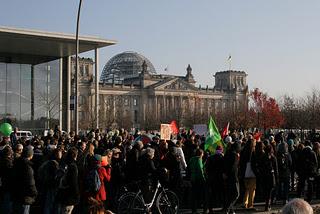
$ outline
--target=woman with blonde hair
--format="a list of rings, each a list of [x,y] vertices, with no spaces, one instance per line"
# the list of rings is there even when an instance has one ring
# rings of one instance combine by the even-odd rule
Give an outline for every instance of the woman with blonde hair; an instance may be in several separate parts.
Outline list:
[[[256,186],[256,158],[255,151],[256,141],[253,139],[249,139],[246,143],[240,155],[240,178],[242,178],[243,179],[245,191],[244,196],[244,207],[247,208],[253,208]]]

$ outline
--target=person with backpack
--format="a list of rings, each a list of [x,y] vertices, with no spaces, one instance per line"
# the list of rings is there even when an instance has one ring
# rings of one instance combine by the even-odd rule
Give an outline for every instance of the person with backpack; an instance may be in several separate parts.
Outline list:
[[[288,198],[290,181],[290,177],[292,165],[292,161],[291,156],[288,151],[288,144],[284,142],[281,142],[278,146],[277,157],[278,171],[279,175],[278,194],[283,201],[283,204],[286,204],[288,202]]]
[[[88,199],[91,197],[97,200],[105,202],[107,198],[107,194],[105,186],[105,182],[109,182],[111,177],[111,169],[109,168],[108,172],[105,167],[101,167],[101,163],[102,159],[101,155],[95,154],[94,157],[89,165],[89,169],[85,177],[84,185],[85,185],[84,189]]]
[[[66,157],[65,163],[62,163],[60,168],[59,171],[63,175],[59,176],[59,184],[57,196],[57,201],[58,205],[57,212],[59,214],[71,214],[73,209],[75,205],[79,203],[80,199],[79,185],[78,180],[78,168],[76,163],[78,152],[77,148],[73,147],[68,150]]]

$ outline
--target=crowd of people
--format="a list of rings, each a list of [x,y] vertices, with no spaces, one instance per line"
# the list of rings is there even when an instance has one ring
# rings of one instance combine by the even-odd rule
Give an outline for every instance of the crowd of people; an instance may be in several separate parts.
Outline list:
[[[280,201],[286,204],[289,199],[289,193],[296,193],[295,197],[304,197],[309,202],[314,198],[320,199],[320,143],[313,140],[299,142],[293,134],[286,135],[282,132],[275,134],[261,135],[244,131],[232,131],[223,139],[223,143],[215,148],[215,152],[204,151],[205,136],[200,136],[190,130],[182,130],[170,140],[161,140],[156,133],[146,132],[144,136],[149,136],[150,141],[139,141],[140,132],[130,133],[124,129],[102,132],[94,129],[83,136],[76,135],[73,131],[64,135],[57,126],[44,137],[37,136],[30,140],[22,138],[17,139],[16,133],[17,129],[8,137],[2,137],[0,145],[0,213],[29,213],[29,209],[37,207],[39,213],[51,214],[70,213],[95,213],[116,212],[117,200],[121,194],[121,188],[135,181],[141,181],[151,192],[154,181],[160,180],[163,185],[177,193],[183,207],[191,204],[192,213],[196,213],[197,209],[202,208],[204,213],[210,213],[218,208],[227,213],[234,213],[234,207],[237,202],[241,202],[245,209],[254,209],[254,201],[259,199],[265,201],[265,211],[270,210],[273,202]]]

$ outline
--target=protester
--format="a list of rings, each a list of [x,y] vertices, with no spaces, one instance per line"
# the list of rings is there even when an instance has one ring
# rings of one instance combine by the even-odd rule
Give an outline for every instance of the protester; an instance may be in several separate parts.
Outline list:
[[[102,159],[101,155],[95,154],[94,157],[89,165],[89,168],[87,173],[85,177],[86,178],[85,185],[85,189],[88,198],[93,198],[104,203],[107,199],[107,193],[105,187],[105,182],[109,182],[111,177],[111,174],[107,172],[107,170],[103,167],[101,167],[101,163]],[[97,173],[99,181],[93,180],[96,178],[94,177],[96,173]],[[97,189],[93,189],[93,187],[98,187]],[[98,184],[94,182],[99,182]]]
[[[289,153],[288,148],[288,144],[284,142],[282,142],[278,145],[277,160],[279,177],[278,192],[279,199],[283,199],[283,204],[287,203],[289,198],[288,197],[289,191],[290,179],[292,163],[291,155]]]
[[[234,207],[240,193],[239,187],[239,183],[238,172],[240,156],[239,154],[241,149],[241,145],[237,142],[231,143],[231,140],[229,143],[230,146],[229,149],[226,153],[224,160],[224,171],[223,176],[225,181],[227,185],[226,194],[226,199],[224,209],[229,213],[234,213],[235,207]]]
[[[23,150],[23,145],[19,143],[20,144],[16,144],[14,148],[14,159],[16,159],[20,157],[21,157]]]
[[[314,151],[312,149],[310,140],[305,142],[305,147],[302,151],[301,157],[303,161],[301,164],[302,164],[302,169],[299,182],[300,186],[299,190],[298,195],[301,195],[301,191],[305,188],[305,183],[307,183],[307,188],[306,201],[309,202],[312,200],[313,192],[314,179],[317,173],[318,164],[316,155]]]
[[[315,177],[315,181],[314,186],[315,184],[316,199],[320,199],[320,144],[319,142],[315,142],[313,147],[313,151],[315,152],[317,159],[317,171]]]
[[[240,155],[240,176],[244,181],[245,192],[243,202],[245,208],[253,208],[255,194],[256,184],[256,176],[257,172],[256,167],[256,161],[255,148],[256,144],[254,139],[250,138],[246,143]]]
[[[207,177],[207,196],[206,194],[207,205],[210,212],[213,212],[213,208],[219,208],[223,207],[225,199],[224,182],[223,178],[224,164],[224,160],[223,149],[221,146],[217,146],[215,154],[210,156],[207,160],[206,164],[205,165]]]
[[[267,145],[265,149],[265,154],[263,158],[263,165],[261,169],[261,173],[263,178],[264,178],[264,186],[263,184],[264,189],[265,207],[265,211],[270,211],[271,209],[272,194],[276,186],[278,179],[278,171],[277,160],[274,154],[273,148],[271,145]]]
[[[192,188],[191,192],[192,196],[192,213],[196,213],[196,209],[202,204],[200,203],[204,201],[205,181],[204,166],[202,160],[203,154],[204,154],[203,150],[199,149],[197,149],[195,153],[195,156],[191,158],[188,164],[189,169],[190,171]],[[205,207],[207,205],[204,205],[204,209]]]
[[[58,189],[59,181],[57,181],[56,177],[58,170],[59,169],[62,156],[62,150],[58,149],[55,149],[50,156],[51,156],[49,160],[45,161],[40,167],[38,171],[38,177],[37,181],[39,182],[38,187],[39,185],[39,194],[41,197],[41,209],[42,213],[47,214],[54,214],[57,206],[56,205],[56,196]]]
[[[13,165],[13,152],[10,146],[6,146],[1,152],[0,161],[0,178],[1,182],[0,189],[0,213],[11,213],[12,205],[12,201],[11,203],[12,197],[11,192],[13,185],[12,181]]]
[[[78,180],[78,168],[76,163],[78,152],[78,150],[74,147],[73,147],[68,150],[66,158],[65,163],[61,164],[61,168],[62,174],[59,183],[58,191],[57,196],[58,210],[58,214],[71,214],[73,209],[76,204],[78,204],[80,200],[80,196]]]
[[[30,205],[34,203],[37,195],[37,191],[35,183],[34,175],[34,171],[32,167],[33,149],[30,145],[24,148],[21,158],[17,159],[13,168],[12,184],[12,188],[13,194],[12,193],[13,205],[13,213],[20,214],[28,214],[30,210]]]

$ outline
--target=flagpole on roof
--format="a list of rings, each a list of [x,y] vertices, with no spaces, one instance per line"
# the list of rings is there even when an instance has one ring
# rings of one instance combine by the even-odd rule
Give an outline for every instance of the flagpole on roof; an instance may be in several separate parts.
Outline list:
[[[232,58],[230,53],[227,59],[229,64],[229,70],[231,71]]]

